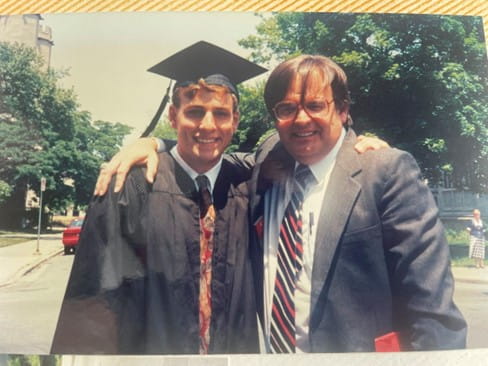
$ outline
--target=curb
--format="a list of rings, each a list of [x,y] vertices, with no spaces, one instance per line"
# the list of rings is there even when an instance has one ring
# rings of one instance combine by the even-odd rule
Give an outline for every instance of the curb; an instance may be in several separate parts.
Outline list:
[[[55,251],[46,256],[41,258],[37,261],[28,264],[24,266],[18,270],[6,280],[2,283],[0,283],[0,288],[8,286],[30,272],[48,260],[60,254],[65,250],[63,249],[59,249],[61,250]]]
[[[10,278],[6,280],[2,283],[0,283],[0,288],[8,286],[19,279],[32,271],[48,260],[62,253],[63,253],[64,249],[62,247],[60,250],[54,251],[48,255],[39,259],[39,260],[32,263],[28,264],[17,270],[14,274],[10,276]],[[483,279],[460,277],[456,277],[453,272],[454,281],[459,282],[475,284],[488,284],[488,279]]]
[[[457,282],[469,283],[476,284],[488,284],[488,280],[478,279],[459,278],[458,278],[454,277],[454,280]]]
[[[481,284],[485,285],[488,284],[488,269],[477,269],[470,267],[469,268],[463,267],[451,267],[452,274],[455,281],[458,282],[474,284]]]

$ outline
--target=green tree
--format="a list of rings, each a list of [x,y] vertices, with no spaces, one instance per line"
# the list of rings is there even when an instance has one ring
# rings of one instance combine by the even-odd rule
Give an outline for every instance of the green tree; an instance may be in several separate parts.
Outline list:
[[[7,362],[8,366],[56,366],[61,365],[61,356],[57,355],[48,355],[44,356],[32,355],[10,355]]]
[[[172,140],[176,140],[177,136],[177,133],[175,129],[173,129],[167,117],[164,117],[158,124],[154,130],[152,134],[153,136],[158,137],[164,139]]]
[[[16,225],[23,211],[26,188],[38,189],[41,176],[47,177],[47,188],[44,195],[44,202],[52,209],[60,209],[71,203],[78,205],[86,205],[91,195],[98,173],[99,164],[114,154],[120,146],[123,138],[131,130],[127,126],[100,121],[92,124],[90,114],[79,110],[74,91],[60,88],[56,83],[65,73],[50,70],[46,72],[42,71],[42,61],[34,51],[26,46],[0,44],[0,179],[12,188],[10,196],[1,206],[2,224],[9,221]],[[72,179],[74,186],[66,185],[68,179]]]
[[[100,164],[105,161],[108,161],[120,148],[124,138],[131,130],[131,128],[121,123],[111,123],[103,121],[97,121],[90,123],[89,114],[85,112],[84,117],[75,124],[76,132],[72,143],[74,145],[73,154],[69,157],[74,160],[72,165],[62,165],[66,168],[61,172],[61,176],[72,178],[75,184],[74,202],[78,205],[86,205],[92,195],[95,182],[98,176]]]
[[[261,136],[271,129],[274,129],[274,123],[267,111],[264,103],[263,96],[264,82],[259,82],[250,86],[239,86],[240,104],[239,108],[240,116],[240,121],[239,126],[227,151],[231,152],[235,151],[248,152],[252,151],[257,144]]]
[[[0,180],[0,203],[1,203],[10,196],[11,192],[12,192],[12,188],[9,184],[2,180]]]
[[[240,41],[241,45],[253,50],[252,55],[255,61],[274,63],[302,53],[327,55],[343,66],[348,76],[353,103],[351,110],[357,132],[369,131],[414,154],[421,166],[425,175],[435,183],[439,182],[443,172],[451,173],[456,186],[469,188],[476,191],[488,191],[488,133],[487,129],[488,95],[487,59],[481,18],[425,15],[300,13],[280,13],[264,18],[257,28],[257,34]]]

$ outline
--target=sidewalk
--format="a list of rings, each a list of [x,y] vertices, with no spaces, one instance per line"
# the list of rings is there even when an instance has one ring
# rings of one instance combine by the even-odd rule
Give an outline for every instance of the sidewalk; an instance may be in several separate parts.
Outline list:
[[[476,268],[474,266],[470,267],[452,267],[452,270],[455,281],[473,283],[484,284],[488,284],[488,267],[481,269]]]
[[[39,253],[36,253],[37,243],[37,238],[23,243],[0,248],[0,287],[6,286],[14,282],[27,273],[48,259],[63,252],[63,247],[60,233],[50,234],[41,234],[39,245]]]
[[[61,242],[61,233],[54,234],[42,234],[39,245],[40,249],[40,254],[36,254],[37,240],[33,240],[23,243],[0,248],[0,287],[8,285],[14,282],[27,273],[48,259],[63,252],[63,246]],[[488,284],[488,266],[483,269],[478,269],[474,267],[451,267],[455,280],[463,282]]]

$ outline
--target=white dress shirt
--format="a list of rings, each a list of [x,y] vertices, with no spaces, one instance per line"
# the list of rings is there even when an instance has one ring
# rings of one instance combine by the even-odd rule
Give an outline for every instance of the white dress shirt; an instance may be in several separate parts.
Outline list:
[[[195,179],[200,175],[205,175],[209,179],[210,185],[210,192],[213,197],[213,190],[216,180],[221,168],[223,158],[221,155],[220,159],[211,169],[204,173],[198,173],[185,162],[179,153],[176,145],[170,150],[170,154],[173,156],[176,161],[182,168],[193,180],[196,188],[198,189],[198,185]]]
[[[335,145],[328,155],[318,162],[309,166],[318,184],[311,188],[304,198],[302,213],[303,243],[303,268],[298,277],[295,295],[296,352],[310,352],[310,347],[308,332],[309,328],[313,259],[317,229],[317,224],[322,208],[328,206],[324,199],[330,175],[334,166],[337,154],[343,142],[345,135],[345,130],[343,129],[340,137]],[[265,195],[264,212],[264,313],[265,325],[264,333],[266,352],[270,350],[269,343],[271,316],[277,266],[277,256],[280,227],[287,206],[291,197],[294,177],[290,177],[286,182],[274,185]]]

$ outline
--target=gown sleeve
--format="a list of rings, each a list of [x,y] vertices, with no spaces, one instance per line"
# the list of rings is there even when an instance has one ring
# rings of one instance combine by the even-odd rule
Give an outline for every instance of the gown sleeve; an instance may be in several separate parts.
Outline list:
[[[142,295],[144,283],[143,248],[138,247],[139,242],[136,221],[143,202],[144,180],[140,181],[140,170],[130,174],[122,193],[113,193],[113,182],[106,196],[92,198],[82,230],[78,247],[73,264],[53,341],[51,352],[63,354],[72,353],[80,354],[137,353],[142,341],[141,320],[144,316],[144,299]]]

